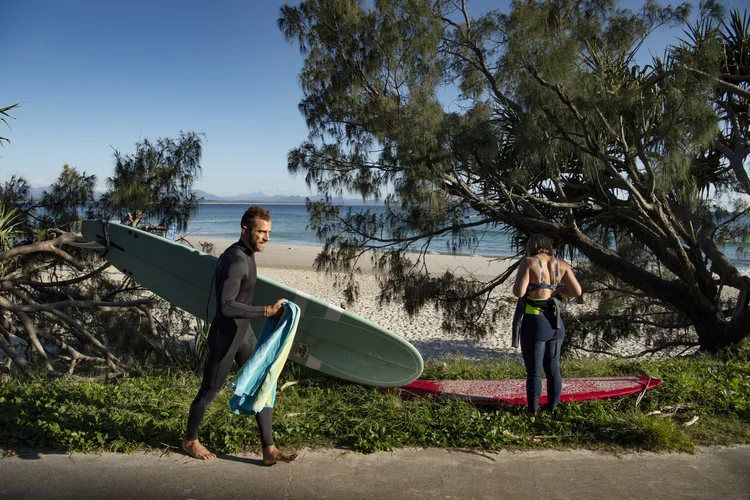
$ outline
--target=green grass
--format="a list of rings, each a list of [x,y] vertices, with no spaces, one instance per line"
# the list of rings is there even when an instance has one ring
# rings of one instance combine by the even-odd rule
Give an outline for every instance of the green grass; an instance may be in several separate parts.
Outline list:
[[[274,437],[279,447],[344,446],[367,453],[407,446],[498,450],[507,448],[572,447],[691,452],[695,445],[750,443],[750,341],[738,348],[717,356],[706,355],[636,364],[621,361],[573,360],[563,362],[563,375],[569,377],[642,374],[641,368],[664,380],[661,386],[646,392],[637,408],[635,395],[615,399],[561,404],[555,417],[543,416],[532,422],[525,416],[523,407],[508,405],[484,408],[457,401],[401,400],[395,392],[384,393],[372,388],[332,380],[289,387],[278,396],[274,410]],[[141,448],[161,448],[178,445],[184,433],[189,406],[201,381],[196,373],[151,370],[144,376],[110,382],[38,381],[29,383],[7,382],[0,385],[0,443],[12,448],[58,449],[84,451],[130,451]],[[228,412],[228,388],[209,409],[201,427],[201,441],[220,453],[236,453],[260,448],[255,418],[240,417]],[[422,378],[457,379],[485,379],[524,378],[523,366],[513,362],[470,361],[450,358],[429,362]],[[281,382],[317,377],[321,374],[289,362]]]

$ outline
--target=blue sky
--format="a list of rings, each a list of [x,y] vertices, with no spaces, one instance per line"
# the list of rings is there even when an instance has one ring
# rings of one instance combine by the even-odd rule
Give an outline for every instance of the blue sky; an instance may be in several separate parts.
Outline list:
[[[286,170],[285,153],[306,138],[306,127],[297,107],[301,94],[296,76],[303,62],[297,48],[286,43],[276,25],[280,2],[204,1],[60,1],[12,0],[3,7],[3,68],[0,78],[3,105],[20,102],[22,107],[13,111],[12,129],[2,133],[13,142],[0,150],[0,181],[18,172],[35,184],[47,185],[58,175],[63,162],[97,175],[101,184],[113,173],[113,149],[130,153],[139,138],[176,137],[181,130],[207,133],[203,158],[204,176],[195,187],[221,195],[281,188],[304,194],[308,191],[301,179],[291,180]]]
[[[261,191],[271,194],[310,194],[301,177],[291,178],[286,169],[286,153],[304,140],[308,132],[297,106],[302,96],[297,77],[303,61],[297,46],[287,44],[276,25],[281,1],[199,1],[4,0],[2,12],[0,79],[0,107],[19,102],[21,107],[12,111],[11,130],[4,128],[0,133],[12,141],[0,149],[0,183],[18,173],[37,186],[50,185],[65,163],[97,176],[102,187],[113,169],[113,150],[132,154],[135,142],[142,138],[177,137],[180,130],[206,133],[202,163],[205,174],[194,187],[220,196]],[[469,0],[469,8],[477,13],[492,8],[507,9],[508,1]],[[660,34],[653,45],[657,46],[666,34]],[[737,0],[727,5],[742,5]]]

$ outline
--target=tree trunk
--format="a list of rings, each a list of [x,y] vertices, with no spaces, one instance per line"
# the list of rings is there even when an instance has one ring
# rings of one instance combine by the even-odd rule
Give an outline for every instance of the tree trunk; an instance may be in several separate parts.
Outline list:
[[[698,296],[689,293],[687,285],[683,282],[664,280],[644,269],[638,267],[604,248],[569,231],[557,232],[572,246],[576,248],[594,264],[605,270],[613,276],[651,296],[659,298],[665,305],[670,305],[690,319],[696,331],[701,350],[713,352],[725,347],[739,343],[744,338],[750,336],[750,294],[745,290],[739,290],[736,307],[730,319],[726,319],[716,303],[704,295]]]
[[[686,295],[679,302],[675,297],[667,301],[675,306],[690,319],[696,331],[698,337],[701,350],[712,352],[738,343],[750,335],[750,308],[748,308],[748,293],[744,291],[739,291],[735,309],[730,319],[726,319],[726,313],[721,311],[718,305],[708,307]]]

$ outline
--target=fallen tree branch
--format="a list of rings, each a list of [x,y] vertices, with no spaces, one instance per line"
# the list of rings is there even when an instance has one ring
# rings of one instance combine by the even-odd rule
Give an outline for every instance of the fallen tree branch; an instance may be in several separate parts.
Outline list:
[[[90,343],[106,356],[108,366],[114,371],[117,371],[117,366],[126,370],[130,369],[108,350],[103,344],[77,321],[68,315],[55,308],[40,308],[33,312],[40,312],[57,323],[61,320],[79,334],[82,341]],[[28,303],[32,302],[31,298],[19,288],[12,288],[8,290],[20,299]],[[6,299],[0,296],[0,306],[5,307],[4,303],[12,304]],[[121,310],[130,311],[130,308],[122,307]]]
[[[0,347],[29,379],[33,379],[34,375],[30,368],[29,364],[15,349],[10,340],[10,334],[0,325]]]
[[[117,371],[117,366],[127,371],[130,370],[128,366],[111,353],[109,349],[105,346],[95,337],[82,326],[73,318],[57,310],[53,310],[51,311],[44,311],[43,314],[54,319],[58,319],[63,321],[82,337],[83,340],[91,344],[106,356],[107,364],[113,371]]]
[[[80,271],[84,269],[83,265],[76,260],[66,252],[60,249],[59,246],[68,242],[85,242],[85,240],[80,236],[69,233],[65,233],[53,239],[15,247],[0,253],[0,261],[2,261],[16,257],[41,252],[47,252],[55,254]]]
[[[38,332],[39,336],[43,337],[69,353],[71,359],[77,361],[89,361],[93,362],[106,363],[106,359],[99,357],[84,355],[68,344],[51,333],[41,329]],[[63,355],[60,359],[64,359]]]
[[[149,328],[151,332],[154,337],[158,338],[159,336],[154,318],[149,308],[145,306],[141,305],[136,308],[136,311],[141,315],[146,317],[148,322]]]
[[[666,344],[643,350],[636,354],[628,355],[622,355],[609,351],[587,348],[580,345],[571,343],[570,346],[575,349],[595,354],[602,354],[625,360],[638,358],[650,354],[654,354],[667,349],[675,347],[698,347],[700,343],[694,342],[671,342]]]
[[[85,281],[98,274],[107,268],[111,266],[110,262],[105,264],[93,271],[79,277],[70,279],[68,280],[52,282],[42,282],[30,280],[12,280],[13,284],[20,285],[25,285],[35,287],[46,287],[67,286],[79,283]]]
[[[37,333],[37,327],[25,313],[21,312],[16,312],[15,314],[21,322],[28,337],[30,343],[36,351],[43,359],[45,367],[48,372],[56,372],[52,366],[45,350],[38,338]]]
[[[128,301],[111,302],[99,301],[90,301],[74,300],[43,304],[15,304],[0,296],[0,306],[12,312],[33,312],[48,311],[72,308],[87,309],[96,308],[104,311],[115,312],[121,312],[130,310],[130,308],[143,305],[150,303],[151,299],[140,299]]]

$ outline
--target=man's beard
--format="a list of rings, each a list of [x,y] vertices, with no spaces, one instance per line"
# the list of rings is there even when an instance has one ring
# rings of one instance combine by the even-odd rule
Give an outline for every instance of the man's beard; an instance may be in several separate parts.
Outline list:
[[[257,245],[253,238],[249,235],[245,236],[244,234],[242,238],[241,236],[241,241],[246,248],[253,252],[257,252],[259,251],[257,247]]]

